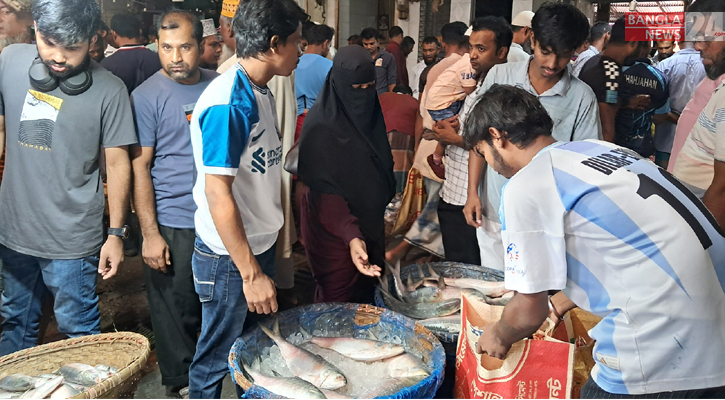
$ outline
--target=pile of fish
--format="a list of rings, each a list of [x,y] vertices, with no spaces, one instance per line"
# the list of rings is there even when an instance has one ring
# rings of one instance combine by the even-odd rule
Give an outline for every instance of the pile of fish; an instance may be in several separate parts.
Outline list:
[[[295,345],[280,335],[278,320],[271,330],[260,324],[261,330],[276,343],[270,349],[270,354],[263,363],[261,355],[254,364],[257,368],[247,365],[241,360],[242,372],[247,380],[277,395],[289,398],[335,399],[356,398],[371,398],[394,394],[402,388],[416,384],[430,375],[428,368],[421,360],[406,352],[403,346],[374,340],[343,337],[315,337],[300,327],[301,333],[306,342]],[[274,363],[276,351],[282,360],[282,365],[268,365]],[[375,376],[370,377],[366,371],[374,371]],[[267,369],[268,373],[263,373],[262,369]]]
[[[462,295],[493,305],[504,306],[513,295],[513,292],[506,290],[503,282],[493,282],[470,278],[445,278],[434,271],[430,264],[426,263],[428,274],[424,274],[422,266],[418,264],[418,275],[421,279],[413,282],[412,276],[408,274],[407,283],[403,283],[400,272],[400,262],[393,267],[387,266],[391,273],[380,279],[381,285],[380,289],[385,303],[389,309],[419,320],[418,323],[432,330],[453,333],[459,333],[461,328],[460,313],[461,299]],[[393,276],[393,293],[389,292],[390,287],[387,276]]]
[[[0,399],[65,399],[73,397],[85,391],[90,387],[99,383],[118,372],[115,368],[99,364],[94,367],[89,365],[78,363],[72,363],[64,365],[52,374],[44,374],[36,377],[20,374],[13,374],[0,379]]]

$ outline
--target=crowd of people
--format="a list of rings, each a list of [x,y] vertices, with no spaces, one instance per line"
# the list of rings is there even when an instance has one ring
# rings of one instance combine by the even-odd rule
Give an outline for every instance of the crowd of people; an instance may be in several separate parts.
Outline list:
[[[438,36],[425,37],[419,45],[421,60],[409,70],[407,60],[416,42],[397,25],[383,32],[368,27],[336,50],[334,28],[313,22],[293,0],[224,0],[219,27],[185,10],[168,10],[147,28],[136,14],[115,14],[107,27],[95,0],[0,0],[0,153],[5,152],[0,193],[0,255],[3,281],[0,356],[37,345],[43,300],[52,295],[59,333],[72,337],[101,333],[96,280],[113,278],[128,252],[130,214],[138,220],[145,280],[163,385],[170,396],[219,399],[232,343],[242,334],[249,315],[275,313],[281,304],[294,306],[292,245],[300,239],[316,286],[314,301],[372,303],[375,284],[385,265],[404,258],[414,246],[438,259],[504,270],[506,288],[516,292],[497,324],[485,328],[476,351],[503,359],[512,344],[533,334],[549,315],[556,320],[574,306],[604,317],[593,330],[595,366],[581,394],[585,398],[688,397],[725,397],[725,375],[719,367],[725,347],[725,265],[725,83],[725,42],[719,36],[676,42],[627,41],[624,19],[593,24],[574,6],[548,3],[507,20],[492,16],[445,24]],[[395,247],[385,235],[385,211],[396,194],[405,193],[412,172],[423,175],[426,200],[419,215]],[[705,14],[724,11],[719,0],[697,0],[687,10]],[[707,26],[723,30],[715,17]]]

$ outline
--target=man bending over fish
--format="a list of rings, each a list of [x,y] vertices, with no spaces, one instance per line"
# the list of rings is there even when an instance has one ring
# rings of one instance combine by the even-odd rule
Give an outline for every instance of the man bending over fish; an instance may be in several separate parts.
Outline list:
[[[725,372],[721,367],[725,352],[725,261],[725,238],[719,226],[701,202],[670,174],[627,149],[597,140],[560,143],[551,137],[552,120],[535,96],[513,86],[495,85],[483,95],[468,119],[464,139],[467,147],[472,149],[499,173],[510,179],[502,192],[500,214],[505,255],[505,288],[516,291],[497,323],[485,327],[476,351],[504,359],[512,344],[533,334],[551,312],[559,318],[575,305],[604,318],[590,333],[596,344],[593,350],[596,365],[582,391],[582,398],[627,398],[666,392],[667,397],[725,397]],[[550,290],[562,290],[549,299]]]
[[[196,240],[192,266],[196,291],[202,304],[202,328],[189,374],[190,398],[220,398],[223,377],[228,373],[227,360],[233,341],[241,335],[248,308],[252,312],[268,314],[277,311],[276,293],[273,280],[275,273],[275,243],[284,219],[281,204],[281,178],[282,144],[276,121],[275,101],[266,84],[276,75],[289,76],[296,67],[300,56],[301,26],[308,16],[291,0],[246,0],[241,2],[232,23],[240,62],[210,83],[197,102],[191,120],[191,137],[197,175],[192,197],[198,208],[195,215]]]

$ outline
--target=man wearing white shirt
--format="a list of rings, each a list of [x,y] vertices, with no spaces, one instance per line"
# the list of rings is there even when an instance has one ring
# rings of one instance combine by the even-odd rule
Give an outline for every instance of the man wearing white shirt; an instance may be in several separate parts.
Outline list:
[[[599,21],[591,28],[588,42],[590,43],[589,48],[581,53],[573,64],[572,67],[572,75],[578,77],[584,65],[593,57],[603,51],[611,36],[611,27],[608,22],[603,22]]]
[[[507,60],[509,63],[528,60],[530,57],[530,52],[524,49],[524,45],[529,51],[531,48],[532,25],[531,25],[534,14],[532,11],[522,11],[514,17],[511,24],[513,33],[514,33],[513,40],[509,51]]]

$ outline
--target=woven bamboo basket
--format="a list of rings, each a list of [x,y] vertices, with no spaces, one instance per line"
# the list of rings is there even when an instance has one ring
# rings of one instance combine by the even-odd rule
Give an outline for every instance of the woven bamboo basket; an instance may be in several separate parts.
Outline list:
[[[130,332],[116,332],[75,338],[51,343],[16,352],[0,358],[0,379],[8,375],[17,373],[33,376],[54,372],[64,365],[70,363],[84,363],[92,366],[102,364],[116,368],[118,373],[98,384],[91,387],[86,391],[74,397],[80,399],[109,398],[118,398],[132,396],[136,389],[139,379],[137,375],[146,363],[148,359],[150,350],[148,339],[141,335]]]

